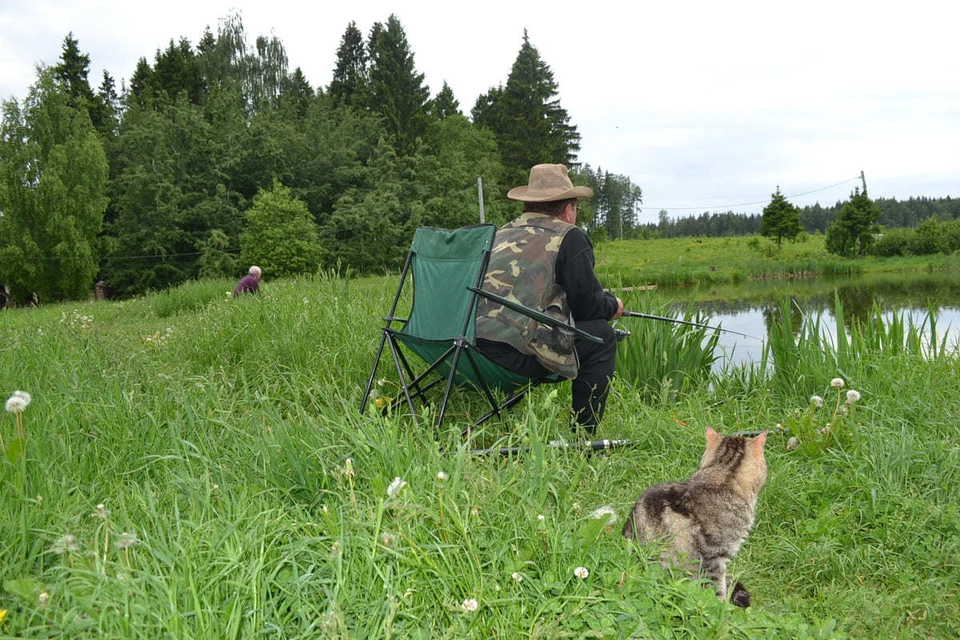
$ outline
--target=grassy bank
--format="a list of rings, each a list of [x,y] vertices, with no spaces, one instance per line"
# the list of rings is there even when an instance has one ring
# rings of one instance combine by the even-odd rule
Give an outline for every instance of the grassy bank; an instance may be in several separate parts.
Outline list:
[[[867,340],[838,354],[825,344],[781,345],[792,373],[786,380],[758,369],[739,369],[679,394],[642,394],[625,379],[617,379],[600,436],[634,439],[638,445],[598,457],[544,445],[566,436],[569,385],[538,389],[502,423],[490,424],[462,442],[458,429],[481,405],[457,398],[439,444],[402,415],[358,414],[357,408],[395,280],[318,277],[265,283],[263,298],[229,299],[232,281],[193,283],[167,293],[127,302],[53,306],[0,313],[0,394],[28,391],[33,399],[20,415],[25,436],[24,456],[18,456],[16,413],[3,413],[0,429],[8,453],[0,463],[0,637],[225,638],[641,637],[646,638],[948,638],[960,625],[960,426],[960,378],[956,353],[929,359],[911,349],[885,353]],[[623,518],[646,485],[691,474],[700,459],[707,424],[727,433],[783,425],[811,434],[828,422],[845,427],[829,447],[788,450],[786,435],[772,435],[768,442],[769,480],[759,500],[757,525],[730,569],[753,593],[754,607],[744,611],[719,602],[699,584],[650,565],[618,534]],[[835,376],[862,394],[854,415],[834,417]],[[527,445],[530,452],[510,459],[469,455],[477,444]],[[612,506],[619,522],[596,520],[594,510]],[[813,393],[828,399],[823,409],[809,408]],[[614,254],[607,244],[601,260],[609,270]],[[395,477],[407,484],[390,496]]]
[[[824,236],[802,234],[796,242],[785,241],[779,249],[771,240],[757,236],[718,238],[686,238],[603,242],[597,247],[598,273],[602,281],[628,286],[656,285],[660,286],[693,285],[710,286],[759,279],[798,278],[817,276],[844,276],[883,273],[925,271],[952,271],[960,269],[960,256],[935,255],[914,257],[846,259],[830,254],[824,249]]]

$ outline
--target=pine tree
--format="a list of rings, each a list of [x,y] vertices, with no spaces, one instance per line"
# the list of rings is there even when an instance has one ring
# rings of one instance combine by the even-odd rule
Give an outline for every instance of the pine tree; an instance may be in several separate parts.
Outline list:
[[[874,242],[874,235],[877,231],[877,222],[881,214],[880,208],[867,196],[866,189],[861,193],[858,186],[851,195],[850,201],[843,206],[838,213],[836,222],[827,229],[825,241],[826,247],[829,252],[848,257],[865,255]]]
[[[371,64],[369,90],[369,107],[383,118],[385,127],[393,139],[395,147],[400,155],[412,154],[420,137],[426,132],[427,120],[425,106],[430,96],[429,87],[423,83],[424,75],[416,71],[413,55],[400,22],[395,15],[391,15],[385,26],[374,25],[369,44]]]
[[[792,240],[802,231],[799,210],[781,194],[778,186],[769,204],[764,208],[759,231],[761,236],[775,238],[777,245],[780,246],[784,238]]]
[[[543,62],[524,29],[522,46],[512,68],[505,87],[492,89],[487,94],[479,96],[472,113],[475,124],[491,129],[496,135],[503,162],[511,183],[524,181],[531,166],[542,163],[562,163],[575,166],[580,137],[576,127],[570,124],[570,116],[559,104],[558,87],[550,67]]]
[[[462,115],[459,104],[454,95],[452,90],[445,81],[441,90],[429,104],[428,109],[431,116],[440,120],[452,115]]]
[[[94,97],[88,79],[90,60],[89,55],[80,52],[78,40],[73,37],[73,33],[71,31],[64,39],[60,61],[53,69],[55,77],[62,85],[69,96],[71,106],[88,110],[94,105]]]
[[[356,26],[356,22],[350,22],[342,38],[341,43],[337,51],[337,63],[327,92],[334,105],[348,105],[356,107],[365,107],[367,100],[367,88],[369,77],[367,49],[363,41],[363,35]]]

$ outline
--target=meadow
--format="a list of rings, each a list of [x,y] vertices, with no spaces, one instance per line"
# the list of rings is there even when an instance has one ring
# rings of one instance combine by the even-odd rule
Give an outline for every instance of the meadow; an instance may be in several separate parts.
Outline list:
[[[644,240],[609,241],[599,244],[597,254],[597,274],[607,286],[708,286],[722,289],[724,285],[739,285],[749,280],[765,279],[852,276],[886,273],[952,271],[960,269],[960,254],[938,254],[907,257],[850,259],[838,257],[825,251],[824,235],[800,233],[796,241],[785,241],[779,247],[771,240],[755,236],[679,238]]]
[[[776,369],[747,367],[650,386],[632,373],[618,376],[598,437],[630,439],[634,444],[599,455],[546,443],[574,437],[568,430],[569,384],[541,388],[510,412],[461,438],[460,429],[484,407],[475,396],[456,395],[444,429],[416,428],[405,412],[357,411],[397,276],[357,278],[327,274],[263,283],[264,296],[231,299],[232,281],[202,281],[130,301],[54,305],[0,312],[0,394],[30,393],[29,405],[0,415],[4,451],[0,468],[0,637],[197,638],[953,638],[960,627],[960,425],[960,358],[949,344],[932,351],[909,327],[873,323],[837,345],[822,344],[813,330],[770,337]],[[760,497],[756,527],[730,568],[754,595],[747,611],[718,601],[702,583],[649,563],[657,551],[628,544],[618,532],[643,487],[688,476],[699,464],[707,424],[724,433],[768,429],[769,479]],[[649,362],[680,363],[668,335],[655,344],[638,331],[622,345],[623,372],[650,369]],[[477,446],[522,446],[525,452],[509,457],[470,454]],[[394,396],[389,369],[381,368],[379,394]],[[604,247],[601,264],[629,259]],[[657,311],[638,293],[633,308]],[[844,401],[850,388],[862,396],[854,405]]]

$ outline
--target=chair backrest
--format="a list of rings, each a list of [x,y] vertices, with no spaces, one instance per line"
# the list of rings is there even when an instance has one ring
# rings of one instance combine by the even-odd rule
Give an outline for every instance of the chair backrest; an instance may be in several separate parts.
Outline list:
[[[474,316],[477,296],[468,289],[480,285],[496,232],[495,225],[485,224],[464,227],[453,230],[425,227],[417,228],[410,250],[413,285],[413,301],[411,311],[402,333],[427,340],[450,340],[459,338],[466,327],[465,339],[472,343],[474,336]]]

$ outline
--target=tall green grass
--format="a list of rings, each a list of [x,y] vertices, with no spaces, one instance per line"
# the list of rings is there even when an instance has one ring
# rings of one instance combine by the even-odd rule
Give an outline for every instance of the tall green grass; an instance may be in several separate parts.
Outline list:
[[[572,437],[568,429],[569,385],[542,387],[506,416],[460,439],[460,429],[483,401],[457,394],[438,443],[430,429],[416,429],[405,412],[359,414],[357,406],[396,282],[394,278],[351,279],[328,275],[263,283],[262,297],[227,298],[224,283],[190,283],[168,294],[119,303],[102,302],[0,312],[0,400],[22,388],[33,398],[21,415],[26,444],[23,465],[0,455],[0,624],[0,637],[195,638],[379,638],[548,637],[739,638],[950,637],[960,625],[960,513],[960,430],[955,419],[960,399],[957,353],[939,341],[936,354],[877,346],[848,348],[841,359],[806,352],[834,353],[810,336],[795,355],[794,379],[751,366],[655,399],[625,376],[617,376],[599,436],[635,441],[602,457],[550,446],[549,441]],[[618,533],[621,522],[646,485],[689,476],[701,458],[705,425],[727,432],[770,428],[808,410],[808,394],[827,396],[834,376],[862,393],[851,427],[856,447],[840,441],[816,456],[788,448],[786,435],[768,438],[769,479],[759,499],[757,526],[730,567],[753,593],[754,606],[745,612],[720,602],[699,582],[667,573],[648,561],[656,550],[630,547]],[[478,442],[524,446],[524,453],[511,458],[469,455]],[[1,414],[0,433],[8,445],[16,435],[15,414]],[[392,496],[387,492],[396,477],[407,484]]]

